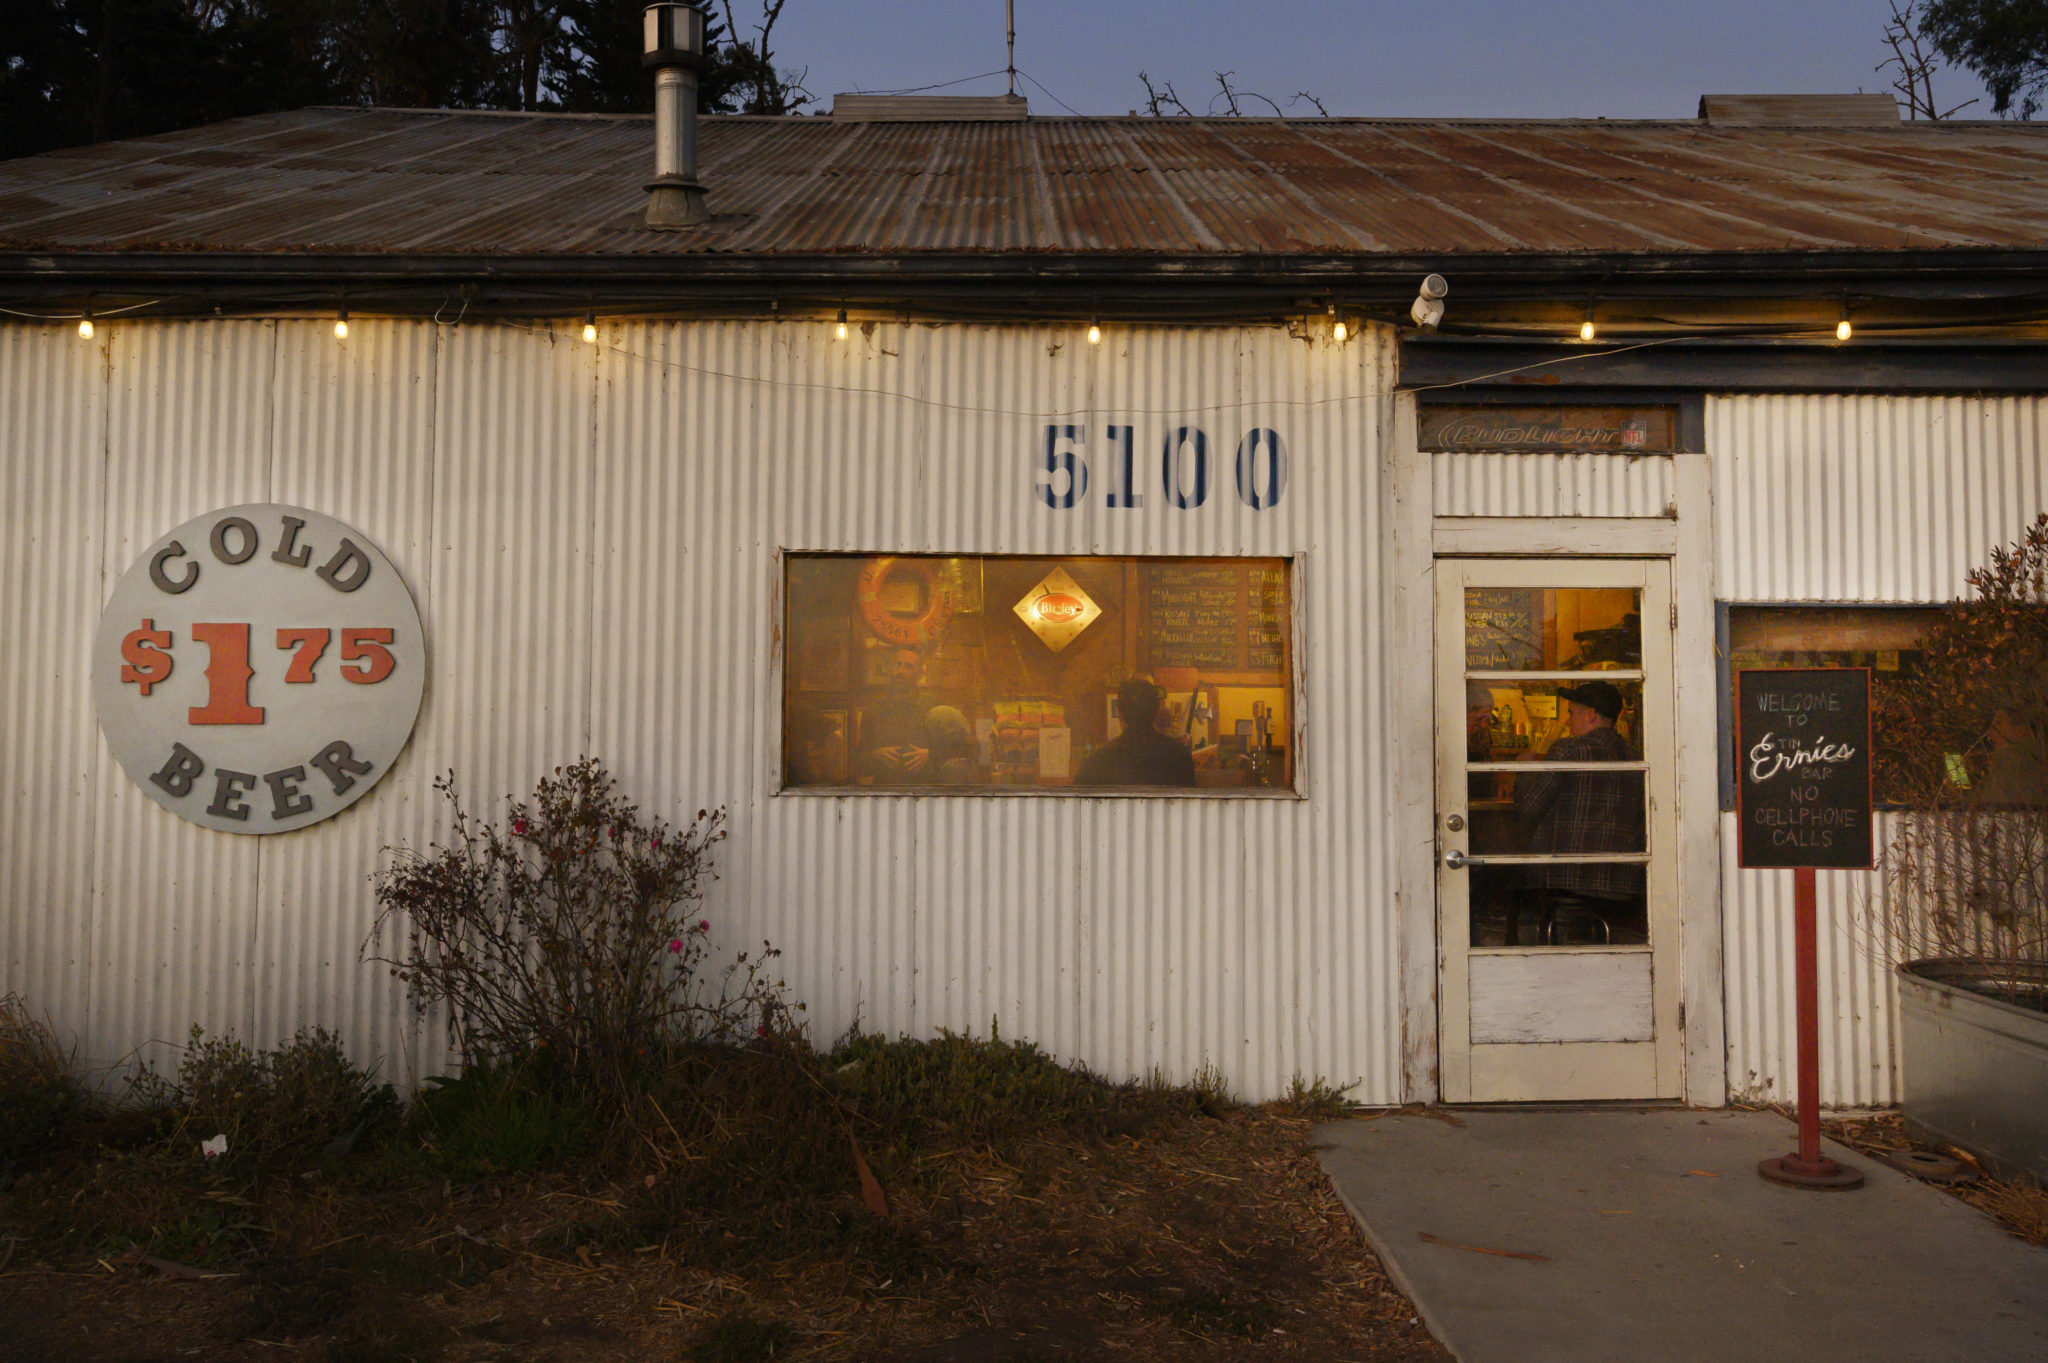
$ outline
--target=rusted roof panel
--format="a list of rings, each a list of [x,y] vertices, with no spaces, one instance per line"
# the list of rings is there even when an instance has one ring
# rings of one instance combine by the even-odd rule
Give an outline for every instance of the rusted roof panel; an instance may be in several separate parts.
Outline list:
[[[701,165],[714,221],[696,232],[651,232],[641,222],[653,147],[646,118],[314,108],[0,163],[0,249],[460,255],[1127,253],[1165,255],[1683,253],[2048,247],[2048,128],[2012,123],[1738,126],[1715,122],[1574,122],[1085,118],[939,122],[707,118],[700,129]]]

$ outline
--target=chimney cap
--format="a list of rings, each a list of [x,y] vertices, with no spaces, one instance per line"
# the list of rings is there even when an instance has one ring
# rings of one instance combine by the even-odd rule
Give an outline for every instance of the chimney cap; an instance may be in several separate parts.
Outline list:
[[[704,65],[706,16],[695,4],[658,3],[646,6],[643,16],[643,67],[682,67],[699,68]]]

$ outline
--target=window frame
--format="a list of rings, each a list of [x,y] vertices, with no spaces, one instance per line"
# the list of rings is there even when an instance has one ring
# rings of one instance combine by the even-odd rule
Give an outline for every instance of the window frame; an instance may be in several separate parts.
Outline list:
[[[1309,702],[1303,642],[1308,556],[1305,552],[1204,554],[1031,552],[1025,551],[818,549],[783,546],[774,551],[773,622],[776,720],[770,758],[773,798],[921,798],[1307,801],[1310,797],[1310,760],[1305,748]],[[787,761],[789,739],[790,653],[794,625],[790,614],[789,577],[792,560],[823,558],[864,559],[885,556],[915,558],[969,558],[981,560],[1105,560],[1115,562],[1240,563],[1261,561],[1286,565],[1288,633],[1286,667],[1289,707],[1290,781],[1285,785],[1244,787],[934,785],[880,786],[845,783],[791,785]]]

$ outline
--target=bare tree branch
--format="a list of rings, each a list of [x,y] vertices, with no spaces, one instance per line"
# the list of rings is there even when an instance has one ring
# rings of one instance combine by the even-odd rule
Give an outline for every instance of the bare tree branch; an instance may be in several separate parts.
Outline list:
[[[1892,86],[1905,100],[1910,119],[1936,121],[1949,118],[1980,101],[1975,98],[1942,112],[1935,100],[1931,84],[1934,57],[1923,49],[1914,21],[1917,0],[1890,0],[1891,15],[1881,36],[1894,55],[1873,68],[1880,73],[1896,68]]]

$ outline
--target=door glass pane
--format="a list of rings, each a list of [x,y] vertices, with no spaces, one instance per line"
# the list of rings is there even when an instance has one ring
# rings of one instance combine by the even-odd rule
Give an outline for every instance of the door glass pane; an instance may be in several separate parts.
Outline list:
[[[1642,772],[1534,772],[1510,776],[1510,798],[1471,803],[1468,810],[1470,853],[1477,855],[1646,853],[1647,849],[1645,780]]]
[[[1465,592],[1466,667],[1471,670],[1536,671],[1632,669],[1641,667],[1640,592],[1633,588],[1466,587]]]
[[[1475,947],[1553,947],[1646,944],[1648,937],[1645,867],[1638,862],[1472,866],[1470,884],[1471,945]]]
[[[1519,681],[1471,677],[1466,684],[1467,763],[1642,761],[1643,685],[1639,680],[1610,681],[1595,674],[1570,681]],[[1469,793],[1472,800],[1506,798],[1513,775],[1473,773]]]

